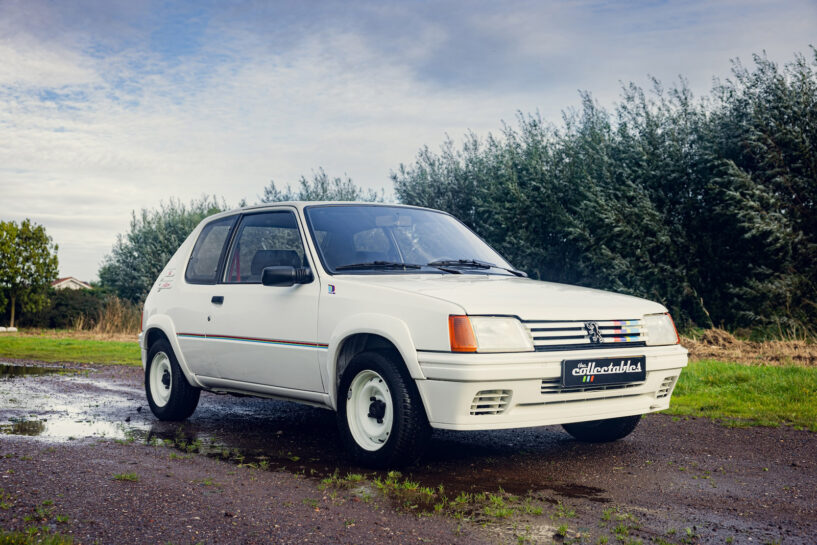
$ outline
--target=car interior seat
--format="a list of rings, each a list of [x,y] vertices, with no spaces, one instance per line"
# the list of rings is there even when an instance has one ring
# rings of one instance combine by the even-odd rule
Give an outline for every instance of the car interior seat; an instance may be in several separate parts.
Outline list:
[[[293,250],[260,250],[255,253],[251,263],[251,273],[253,281],[260,280],[264,268],[274,266],[291,266],[296,268],[301,267],[301,260],[297,252]]]

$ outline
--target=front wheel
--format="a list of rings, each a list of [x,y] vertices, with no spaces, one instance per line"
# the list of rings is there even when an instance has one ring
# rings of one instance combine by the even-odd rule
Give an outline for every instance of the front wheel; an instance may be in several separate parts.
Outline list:
[[[641,418],[641,414],[632,416],[591,421],[568,424],[562,426],[569,434],[579,441],[596,443],[609,442],[615,441],[628,435],[636,428]]]
[[[389,353],[372,351],[359,354],[354,357],[343,374],[340,382],[337,419],[341,437],[346,449],[354,460],[364,466],[379,468],[409,465],[420,457],[428,441],[430,429],[416,386],[402,363]]]
[[[179,365],[171,346],[166,340],[162,339],[152,344],[148,352],[145,374],[145,386],[148,402],[154,415],[161,420],[177,421],[187,419],[195,410],[200,398],[200,389],[191,386],[187,381]]]

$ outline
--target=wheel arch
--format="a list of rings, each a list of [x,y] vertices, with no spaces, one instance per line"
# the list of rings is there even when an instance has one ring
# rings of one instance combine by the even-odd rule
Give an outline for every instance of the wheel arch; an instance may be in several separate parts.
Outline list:
[[[366,350],[385,350],[392,351],[401,364],[405,367],[413,380],[424,379],[417,357],[417,353],[408,327],[404,322],[392,316],[373,314],[351,316],[337,327],[329,343],[327,387],[332,408],[337,409],[337,392],[343,371],[355,355]]]
[[[162,315],[155,315],[150,317],[145,325],[142,350],[146,357],[151,345],[155,342],[161,339],[167,340],[173,350],[180,367],[186,378],[191,385],[200,388],[204,387],[199,382],[194,374],[190,370],[179,344],[175,329],[172,322],[169,317]]]
[[[162,329],[158,327],[152,327],[145,332],[145,346],[148,351],[151,345],[161,339],[164,339],[170,342],[170,340]]]

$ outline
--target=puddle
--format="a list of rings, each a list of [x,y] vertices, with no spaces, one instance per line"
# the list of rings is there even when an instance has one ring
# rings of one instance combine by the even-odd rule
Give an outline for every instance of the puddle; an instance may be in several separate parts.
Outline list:
[[[9,379],[22,376],[35,375],[42,375],[71,372],[71,371],[61,367],[46,367],[26,365],[20,365],[4,363],[0,363],[0,379]]]
[[[149,429],[149,423],[138,421],[131,422],[131,418],[116,415],[134,408],[139,404],[134,402],[139,391],[113,382],[94,378],[88,369],[58,366],[40,366],[0,363],[0,434],[36,437],[46,440],[59,441],[87,438],[101,438],[124,439],[135,429]]]
[[[85,438],[99,438],[124,439],[129,438],[135,428],[128,425],[102,421],[76,420],[63,417],[32,419],[11,419],[8,423],[0,424],[0,434],[10,435],[41,436],[58,440],[69,440]]]

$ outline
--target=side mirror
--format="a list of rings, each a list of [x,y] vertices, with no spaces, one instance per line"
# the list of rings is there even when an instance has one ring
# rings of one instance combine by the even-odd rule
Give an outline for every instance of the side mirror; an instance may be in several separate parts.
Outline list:
[[[262,276],[262,284],[266,286],[276,286],[287,287],[296,284],[304,284],[311,283],[314,277],[310,268],[297,268],[290,266],[271,266],[263,269]]]

